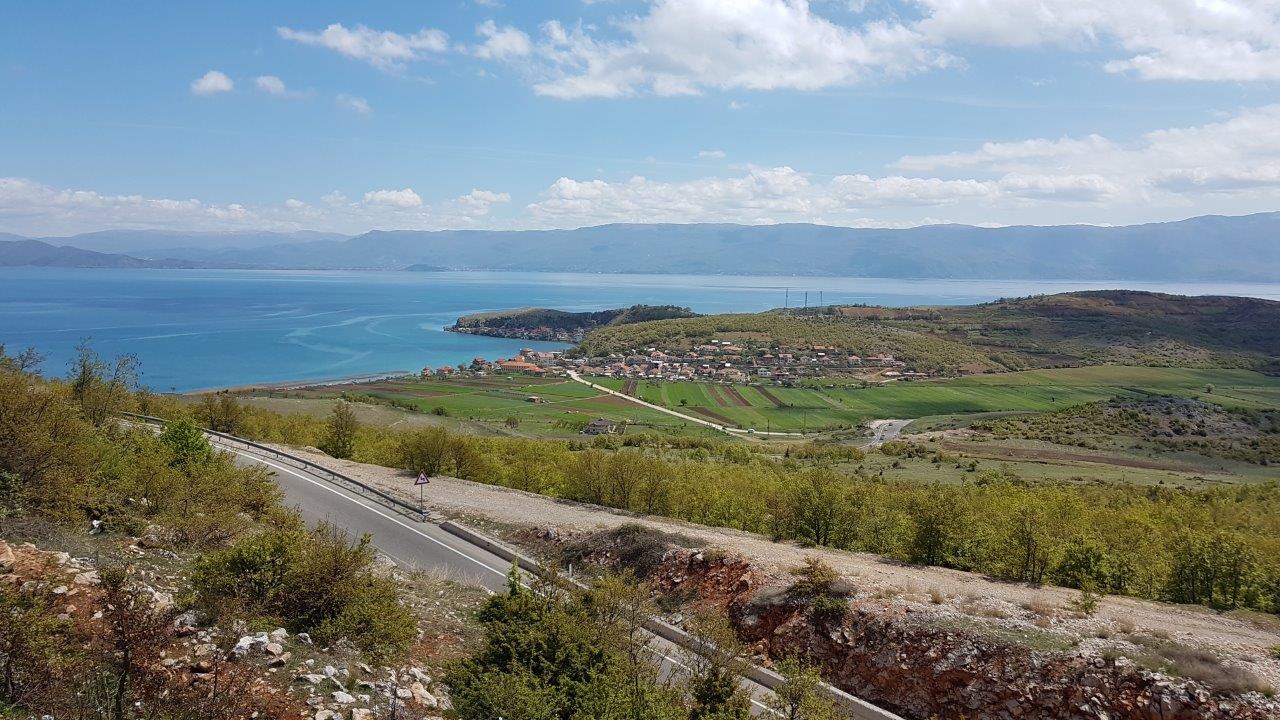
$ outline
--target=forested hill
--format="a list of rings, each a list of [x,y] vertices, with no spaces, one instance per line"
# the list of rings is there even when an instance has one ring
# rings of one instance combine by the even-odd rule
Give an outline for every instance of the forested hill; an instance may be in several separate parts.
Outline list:
[[[1110,363],[1158,366],[1251,368],[1280,373],[1280,302],[1239,297],[1191,297],[1128,291],[1095,291],[1006,300],[972,306],[900,308],[865,306],[836,306],[666,320],[603,328],[589,333],[577,350],[588,356],[652,347],[681,349],[716,339],[742,340],[765,345],[796,347],[823,345],[864,356],[888,353],[925,371],[973,372]]]
[[[661,306],[635,305],[627,308],[582,312],[573,312],[544,308],[526,308],[470,314],[459,318],[450,329],[456,332],[468,332],[484,334],[499,334],[514,337],[523,337],[530,333],[545,330],[570,333],[589,330],[600,327],[675,318],[684,318],[697,316],[688,308],[669,305]]]

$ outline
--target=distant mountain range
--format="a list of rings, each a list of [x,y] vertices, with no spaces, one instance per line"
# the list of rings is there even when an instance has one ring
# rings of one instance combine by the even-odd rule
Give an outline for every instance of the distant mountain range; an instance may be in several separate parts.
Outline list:
[[[32,239],[7,239],[16,236],[0,235],[0,267],[13,266],[73,267],[92,268],[186,268],[209,267],[204,263],[172,259],[164,260],[142,259],[126,255],[96,252],[69,246],[59,246]]]
[[[727,224],[616,224],[570,230],[520,231],[374,231],[353,237],[320,233],[177,233],[110,231],[48,240],[60,247],[128,255],[118,267],[138,267],[128,262],[191,263],[201,266],[318,269],[425,269],[530,271],[840,276],[910,278],[1131,280],[1280,281],[1280,212],[1231,217],[1205,216],[1174,222],[1115,227],[1077,225],[988,228],[960,225],[938,225],[904,229],[864,229],[802,224],[751,226]],[[32,251],[0,243],[0,264],[61,264],[15,262]],[[66,264],[82,264],[85,259],[72,256]]]

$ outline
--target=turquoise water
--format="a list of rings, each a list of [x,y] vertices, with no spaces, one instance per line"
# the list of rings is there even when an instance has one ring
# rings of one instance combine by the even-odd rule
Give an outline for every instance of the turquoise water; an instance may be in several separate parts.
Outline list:
[[[1117,286],[1191,294],[1232,294],[1280,299],[1280,285],[1113,283],[697,276],[516,273],[443,273],[69,269],[53,268],[0,268],[0,339],[11,351],[32,345],[48,356],[43,372],[62,375],[75,345],[85,337],[105,356],[132,352],[142,361],[143,382],[159,392],[304,379],[324,379],[465,362],[476,356],[508,357],[521,347],[555,348],[561,346],[446,333],[440,329],[465,313],[525,306],[544,306],[572,310],[602,309],[639,303],[687,305],[700,312],[757,311],[789,304],[822,302],[895,305],[975,303],[1003,297]]]

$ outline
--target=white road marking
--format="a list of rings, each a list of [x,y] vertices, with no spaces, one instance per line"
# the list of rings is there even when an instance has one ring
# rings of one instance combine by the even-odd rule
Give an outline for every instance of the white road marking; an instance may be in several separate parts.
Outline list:
[[[506,577],[507,572],[496,569],[481,561],[468,555],[457,549],[383,512],[331,487],[326,483],[312,479],[287,467],[283,466],[250,453],[234,448],[229,448],[238,455],[287,473],[323,489],[388,520],[502,577]]]

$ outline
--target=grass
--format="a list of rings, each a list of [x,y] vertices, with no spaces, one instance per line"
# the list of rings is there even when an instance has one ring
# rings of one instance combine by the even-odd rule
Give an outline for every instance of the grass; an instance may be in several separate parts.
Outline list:
[[[385,412],[400,413],[400,419],[415,424],[441,424],[470,432],[539,437],[567,437],[579,435],[571,422],[602,418],[630,425],[632,430],[689,435],[714,434],[711,430],[609,395],[572,380],[514,375],[436,379],[383,381],[352,386],[315,388],[288,395],[291,400],[323,399],[330,400],[342,394],[387,405]],[[519,420],[515,427],[507,427],[509,417]],[[540,398],[541,402],[529,402],[531,395]],[[263,402],[268,398],[255,398],[250,401]]]
[[[876,418],[914,418],[1012,412],[1043,412],[1114,397],[1139,397],[1152,394],[1168,394],[1195,397],[1228,407],[1259,409],[1280,407],[1280,379],[1245,370],[1105,366],[1040,370],[923,381],[896,382],[862,388],[850,387],[799,388],[731,386],[748,405],[743,406],[727,391],[730,386],[674,381],[640,381],[635,394],[649,402],[698,415],[698,407],[728,419],[740,427],[789,431],[845,429]],[[626,381],[613,378],[601,378],[594,382],[621,391]],[[779,407],[769,395],[783,404]]]

